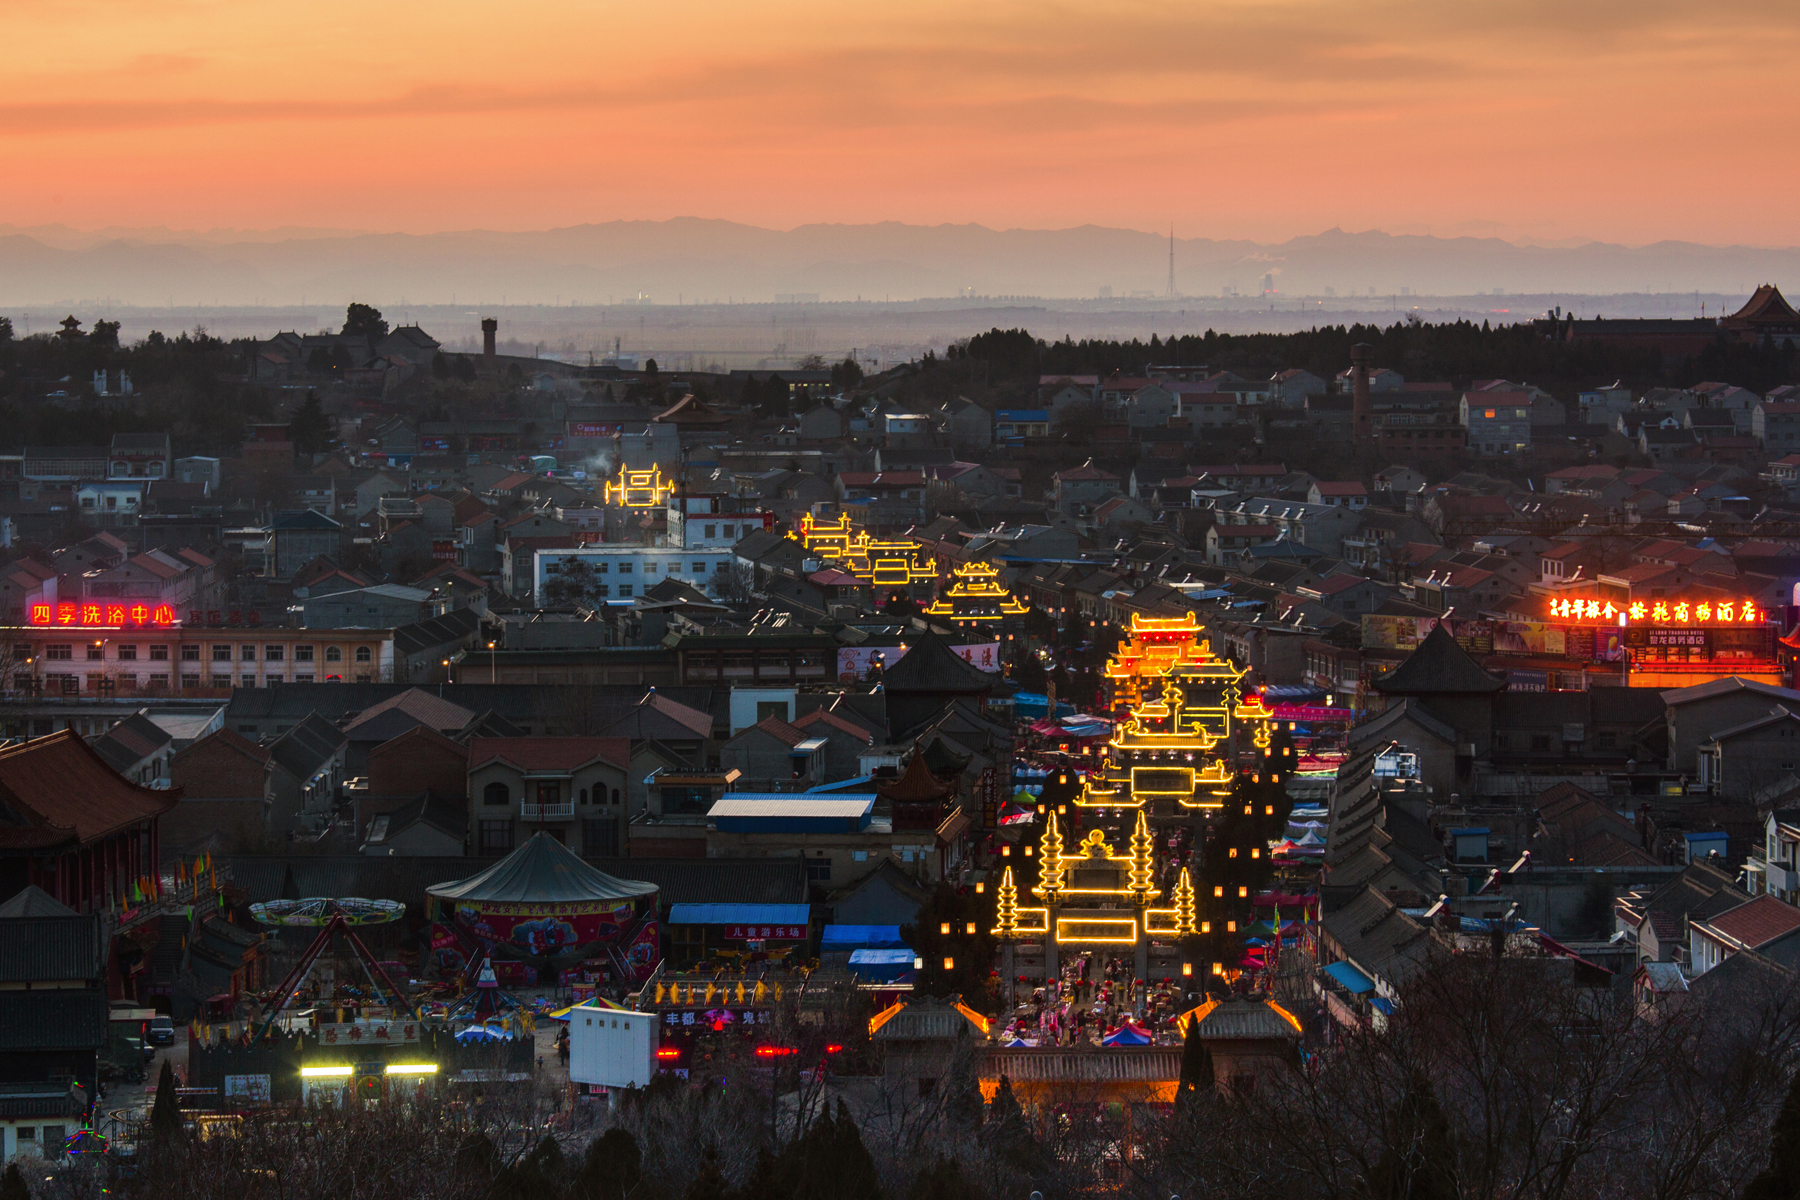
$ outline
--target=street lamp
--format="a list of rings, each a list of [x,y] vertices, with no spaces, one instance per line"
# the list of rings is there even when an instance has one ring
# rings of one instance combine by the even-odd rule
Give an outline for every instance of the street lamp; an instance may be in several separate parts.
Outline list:
[[[496,646],[496,641],[490,640],[487,644],[490,654],[490,684],[497,683]]]

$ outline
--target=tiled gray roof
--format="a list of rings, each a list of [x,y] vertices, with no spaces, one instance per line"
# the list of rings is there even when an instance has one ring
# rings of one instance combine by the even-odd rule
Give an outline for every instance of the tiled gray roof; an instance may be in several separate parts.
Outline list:
[[[104,953],[98,916],[93,915],[30,917],[0,920],[0,983],[96,979],[103,973]]]
[[[108,1011],[105,993],[97,989],[0,991],[0,1051],[89,1048],[103,1048],[108,1042]]]

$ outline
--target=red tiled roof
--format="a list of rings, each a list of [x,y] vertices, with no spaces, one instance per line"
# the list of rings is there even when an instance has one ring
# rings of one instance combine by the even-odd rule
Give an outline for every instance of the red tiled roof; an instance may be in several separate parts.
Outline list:
[[[867,744],[873,744],[873,733],[825,709],[816,709],[792,722],[795,728],[805,730],[816,724],[827,724]]]
[[[4,831],[11,836],[0,843],[49,845],[72,838],[86,844],[113,832],[153,819],[173,808],[182,795],[180,789],[152,790],[128,781],[111,768],[77,733],[66,730],[0,750],[0,805],[12,811],[22,827]]]
[[[1318,481],[1314,485],[1321,495],[1334,496],[1353,496],[1366,494],[1366,488],[1359,482]]]
[[[1800,909],[1764,894],[1705,922],[1696,923],[1702,928],[1720,935],[1743,948],[1754,949],[1800,927]]]
[[[758,722],[752,728],[758,729],[774,737],[789,747],[795,746],[806,739],[806,735],[800,730],[779,717],[769,716]]]
[[[630,754],[630,739],[623,737],[475,737],[469,741],[469,766],[472,771],[490,762],[501,761],[525,770],[571,771],[596,759],[602,759],[621,768],[628,766]]]

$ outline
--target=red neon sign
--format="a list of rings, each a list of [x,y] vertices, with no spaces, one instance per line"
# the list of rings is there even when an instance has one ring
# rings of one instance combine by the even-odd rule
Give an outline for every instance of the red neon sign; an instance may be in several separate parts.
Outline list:
[[[1588,599],[1556,599],[1549,603],[1549,615],[1553,618],[1620,624],[1742,626],[1761,624],[1767,616],[1753,600],[1699,601],[1658,600],[1654,601],[1634,601],[1624,604]]]
[[[153,606],[138,602],[128,603],[60,602],[55,604],[41,603],[31,605],[28,619],[31,626],[48,627],[96,628],[139,626],[144,627],[172,627],[178,623],[175,611],[171,605],[163,604]]]

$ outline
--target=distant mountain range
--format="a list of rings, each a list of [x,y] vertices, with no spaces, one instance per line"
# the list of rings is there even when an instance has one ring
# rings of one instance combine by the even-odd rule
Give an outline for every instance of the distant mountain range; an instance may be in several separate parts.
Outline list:
[[[681,218],[664,221],[623,221],[525,233],[466,231],[423,235],[294,230],[195,233],[118,229],[86,234],[68,229],[0,227],[0,308],[105,303],[130,306],[329,303],[612,304],[643,296],[655,302],[765,302],[814,295],[825,301],[897,301],[965,295],[1064,299],[1167,294],[1170,243],[1154,233],[1090,226],[1059,230],[995,230],[973,225],[808,225],[784,232],[710,219]],[[1659,293],[1744,295],[1766,280],[1800,292],[1800,249],[1665,242],[1639,247],[1592,242],[1569,246],[1520,245],[1493,238],[1410,236],[1333,230],[1279,244],[1177,238],[1174,248],[1177,291],[1186,297],[1259,296],[1268,282],[1281,297],[1455,296]]]

